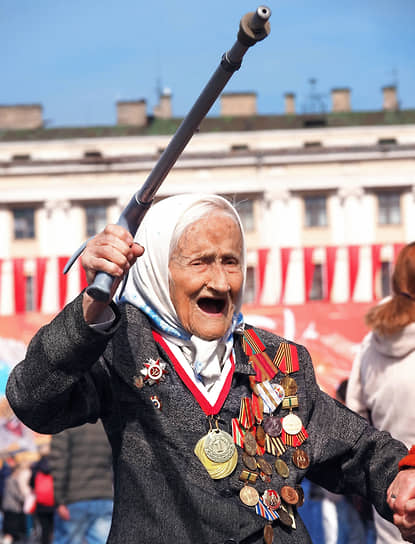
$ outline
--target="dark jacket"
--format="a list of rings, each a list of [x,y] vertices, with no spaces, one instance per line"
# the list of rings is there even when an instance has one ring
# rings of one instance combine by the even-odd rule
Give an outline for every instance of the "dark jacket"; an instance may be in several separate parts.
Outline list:
[[[54,483],[55,501],[57,505],[63,504],[67,505],[75,502],[96,499],[113,499],[113,493],[112,454],[109,442],[101,422],[100,420],[95,424],[87,424],[79,427],[66,429],[52,437],[49,461]]]
[[[238,495],[243,483],[238,479],[243,466],[239,455],[238,466],[230,477],[212,480],[192,450],[209,428],[207,419],[197,402],[175,371],[164,351],[154,342],[148,318],[132,305],[112,306],[119,317],[110,331],[102,335],[83,322],[80,296],[57,316],[51,324],[41,329],[30,344],[25,360],[14,368],[7,384],[7,396],[18,417],[27,425],[40,432],[51,433],[101,417],[112,445],[115,477],[115,506],[109,543],[138,544],[181,542],[179,544],[262,543],[265,521],[250,507],[243,505]],[[282,457],[290,467],[289,477],[285,480],[274,471],[270,483],[258,480],[256,487],[261,495],[268,487],[278,490],[285,484],[292,486],[300,483],[304,476],[334,492],[363,495],[371,501],[382,515],[391,518],[391,513],[386,503],[386,490],[397,473],[397,461],[407,453],[406,447],[386,433],[370,428],[366,421],[321,391],[316,382],[313,368],[307,349],[297,345],[300,368],[293,376],[298,384],[299,407],[297,411],[309,435],[303,446],[311,461],[309,469],[299,469],[291,462],[293,448],[289,447]],[[242,349],[241,340],[238,336],[235,341],[236,364],[231,389],[219,414],[221,428],[231,433],[231,418],[238,418],[241,397],[250,396],[249,378],[254,372]],[[296,529],[288,529],[275,521],[275,541],[281,543],[307,543],[311,541],[301,520],[299,508],[296,518]],[[166,361],[168,372],[161,383],[140,387],[140,372],[150,359]],[[282,339],[266,331],[256,330],[272,360]],[[162,403],[161,411],[152,401],[155,394]],[[266,453],[265,458],[272,463],[275,459]],[[289,411],[278,409],[281,417]],[[279,372],[274,380],[279,381],[283,375]]]

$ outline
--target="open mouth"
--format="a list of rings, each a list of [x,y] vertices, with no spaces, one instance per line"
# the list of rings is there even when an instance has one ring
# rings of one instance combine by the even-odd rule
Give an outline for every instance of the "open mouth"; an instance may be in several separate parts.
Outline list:
[[[226,302],[224,299],[213,298],[209,297],[201,297],[197,302],[200,309],[206,313],[213,314],[219,314],[223,312],[225,308]]]

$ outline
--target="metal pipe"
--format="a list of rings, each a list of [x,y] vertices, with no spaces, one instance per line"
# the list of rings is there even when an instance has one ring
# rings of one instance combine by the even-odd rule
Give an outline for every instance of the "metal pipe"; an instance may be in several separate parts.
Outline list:
[[[267,6],[259,6],[255,12],[248,13],[241,18],[237,39],[231,49],[223,55],[220,64],[200,94],[193,106],[180,125],[166,148],[153,168],[142,187],[137,191],[121,214],[117,224],[124,226],[134,237],[141,222],[152,203],[155,194],[171,169],[217,98],[220,94],[235,71],[240,68],[243,57],[248,49],[257,42],[262,40],[270,33],[270,25],[268,20],[272,12]],[[98,272],[93,283],[87,287],[87,293],[96,300],[108,302],[114,278],[105,272]],[[85,242],[70,259],[63,270],[66,274],[72,265],[86,247]]]

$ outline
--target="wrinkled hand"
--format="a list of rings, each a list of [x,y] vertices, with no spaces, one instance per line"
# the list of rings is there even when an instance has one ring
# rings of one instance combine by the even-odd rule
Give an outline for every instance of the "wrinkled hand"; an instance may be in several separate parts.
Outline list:
[[[70,519],[70,514],[68,508],[64,505],[59,505],[57,509],[58,514],[61,519],[65,521],[69,521]]]
[[[118,225],[107,225],[103,231],[88,241],[81,258],[81,263],[86,273],[88,284],[93,283],[97,272],[105,272],[116,278],[113,284],[110,299],[111,300],[116,290],[124,276],[135,262],[144,252],[144,248],[138,244],[134,243],[132,235],[124,228]],[[96,301],[85,292],[83,300],[83,310],[85,321],[92,324],[109,303]]]
[[[410,468],[400,471],[389,487],[387,493],[387,500],[388,504],[394,513],[393,519],[394,523],[399,529],[403,538],[409,542],[415,543],[415,469]]]

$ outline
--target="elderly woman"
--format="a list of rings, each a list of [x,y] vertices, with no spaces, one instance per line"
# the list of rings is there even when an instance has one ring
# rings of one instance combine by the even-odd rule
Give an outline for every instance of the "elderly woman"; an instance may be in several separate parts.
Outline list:
[[[299,514],[304,498],[300,484],[305,476],[337,493],[360,493],[371,501],[381,515],[391,520],[393,515],[408,536],[415,534],[408,512],[403,511],[407,499],[415,496],[415,471],[411,468],[398,472],[398,462],[408,454],[405,445],[368,426],[367,422],[322,392],[317,385],[309,355],[305,348],[245,324],[240,313],[245,274],[245,240],[237,212],[225,199],[211,195],[183,195],[162,200],[148,212],[136,236],[140,246],[119,226],[110,226],[89,242],[81,260],[91,283],[97,271],[106,271],[120,280],[129,269],[128,283],[121,299],[107,306],[82,293],[32,339],[25,360],[14,368],[7,387],[7,396],[17,415],[31,428],[48,434],[101,417],[112,445],[116,495],[109,543],[253,543],[306,543],[311,541]],[[412,466],[410,457],[400,464]]]

